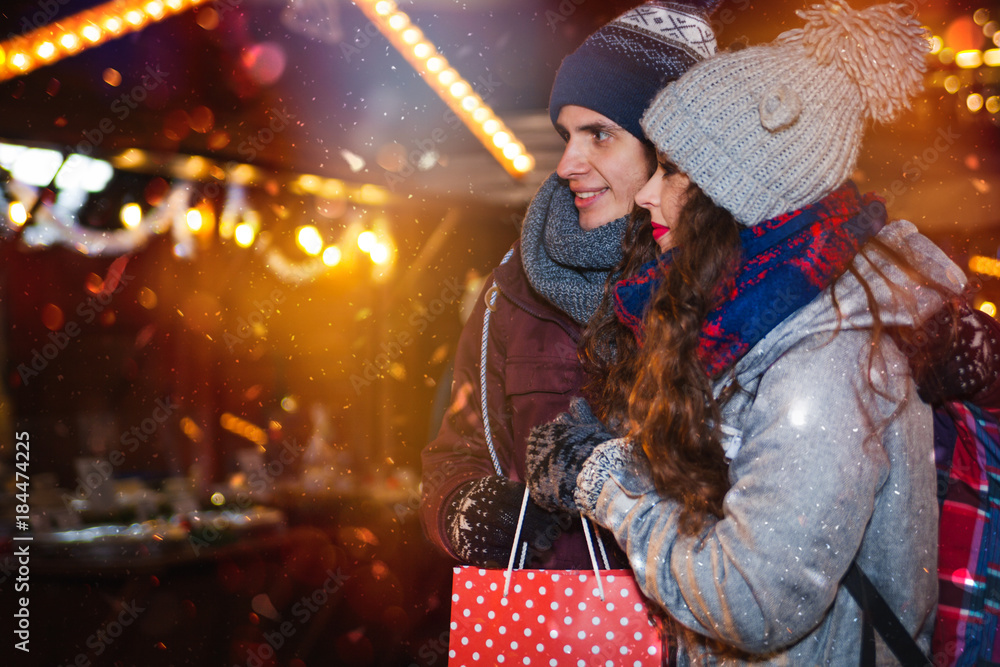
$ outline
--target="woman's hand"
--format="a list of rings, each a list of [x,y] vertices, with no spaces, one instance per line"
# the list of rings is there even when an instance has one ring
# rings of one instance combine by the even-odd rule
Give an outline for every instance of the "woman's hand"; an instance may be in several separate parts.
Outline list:
[[[528,440],[526,470],[530,497],[541,507],[553,510],[578,511],[582,509],[574,498],[574,494],[577,489],[577,478],[587,459],[598,445],[615,438],[593,414],[587,402],[581,398],[575,398],[571,403],[570,412],[561,414],[554,421],[533,428]]]

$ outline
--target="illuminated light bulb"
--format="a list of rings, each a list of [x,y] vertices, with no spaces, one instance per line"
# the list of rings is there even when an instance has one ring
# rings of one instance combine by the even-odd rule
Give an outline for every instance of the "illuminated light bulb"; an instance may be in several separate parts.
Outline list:
[[[206,173],[209,167],[208,161],[204,158],[200,156],[190,156],[182,165],[181,170],[186,178],[194,180],[198,179]]]
[[[503,154],[508,160],[513,160],[523,152],[523,148],[519,144],[515,142],[509,142],[503,149]]]
[[[60,169],[65,159],[61,152],[45,149],[31,148],[20,154],[9,169],[13,178],[24,183],[41,187],[47,187]]]
[[[27,220],[27,210],[23,203],[14,200],[9,206],[8,215],[11,222],[17,226],[23,226]]]
[[[510,143],[511,139],[510,135],[506,132],[500,132],[496,133],[493,137],[493,141],[494,145],[498,148],[503,148]]]
[[[957,53],[954,58],[955,64],[961,68],[968,69],[976,68],[982,65],[982,53],[977,49],[965,50]]]
[[[402,40],[408,45],[413,45],[422,39],[422,34],[420,30],[414,27],[410,27],[402,33]]]
[[[420,59],[425,59],[429,56],[432,51],[431,46],[426,42],[419,42],[413,47],[413,52],[416,57]]]
[[[86,40],[92,43],[96,43],[101,39],[102,33],[99,27],[92,24],[84,27],[81,33]]]
[[[305,253],[311,256],[315,256],[319,255],[323,247],[323,240],[317,228],[311,225],[300,226],[297,232],[296,238],[298,243]]]
[[[464,97],[466,95],[470,92],[469,87],[464,81],[459,81],[450,86],[449,92],[453,97],[458,98]]]
[[[11,64],[14,68],[22,70],[26,69],[30,66],[31,62],[27,55],[21,52],[17,52],[12,55],[10,59]]]
[[[183,8],[186,0],[166,0],[167,7],[174,11],[177,11]]]
[[[529,155],[523,154],[514,159],[513,164],[514,169],[520,173],[525,173],[529,172],[533,169],[535,164],[534,159]]]
[[[966,104],[969,110],[976,113],[982,109],[984,102],[982,95],[974,93],[968,96],[966,100]]]
[[[65,33],[60,40],[60,43],[64,49],[70,50],[74,50],[80,46],[80,40],[75,34],[69,33]]]
[[[390,256],[389,248],[384,244],[377,242],[371,250],[370,255],[372,262],[379,265],[386,263]]]
[[[122,207],[120,214],[120,219],[126,229],[135,229],[142,223],[142,209],[137,203],[129,203]]]
[[[991,317],[995,317],[997,313],[997,307],[993,302],[985,301],[981,303],[978,309]]]
[[[994,67],[1000,66],[1000,48],[994,48],[983,52],[983,63],[989,66]]]
[[[449,86],[457,80],[458,76],[457,72],[453,69],[450,68],[443,71],[438,74],[438,79],[441,84],[445,86]]]
[[[164,8],[162,3],[155,0],[146,4],[144,9],[147,14],[155,19],[159,19],[163,16]]]
[[[941,49],[937,55],[939,59],[942,64],[951,64],[954,60],[955,56],[954,51],[950,48],[946,47]]]
[[[479,107],[472,113],[472,117],[475,122],[482,124],[489,118],[490,114],[490,110],[485,107]]]
[[[322,261],[328,266],[337,266],[340,262],[342,258],[342,252],[339,247],[335,245],[331,245],[324,250],[322,256]]]
[[[123,27],[122,23],[120,19],[116,17],[109,17],[104,23],[104,27],[109,31],[116,34],[121,31]]]
[[[321,196],[328,199],[336,199],[344,197],[345,189],[344,183],[338,179],[327,179],[324,183],[321,190]]]
[[[137,10],[133,10],[125,13],[125,20],[132,25],[137,27],[141,25],[144,21],[145,17],[142,12]]]
[[[374,8],[376,13],[381,16],[386,16],[392,13],[396,9],[395,4],[387,0],[381,0],[375,4]]]
[[[943,41],[941,37],[936,35],[930,38],[930,42],[931,46],[930,53],[935,55],[939,53],[943,47]]]
[[[366,184],[356,190],[355,200],[361,203],[376,206],[384,205],[388,199],[388,190],[372,184]]]
[[[312,194],[318,193],[322,185],[322,179],[318,176],[305,174],[299,177],[299,187],[305,192]]]
[[[992,114],[996,114],[1000,109],[1000,97],[996,96],[990,96],[986,101],[985,106],[988,112]]]
[[[440,71],[446,64],[444,60],[441,57],[435,56],[427,60],[426,66],[427,70],[432,73],[436,73]]]
[[[971,257],[968,262],[969,268],[973,271],[984,275],[988,275],[996,277],[1000,277],[1000,261],[989,257],[976,255]]]
[[[364,231],[359,234],[357,241],[358,246],[363,252],[370,253],[377,243],[377,236],[371,231]]]
[[[961,83],[957,76],[951,75],[946,78],[944,82],[944,87],[947,92],[953,94],[957,92],[960,88]]]
[[[469,95],[462,99],[461,106],[465,111],[470,112],[476,109],[479,105],[479,101],[477,97],[473,95]]]
[[[197,209],[188,209],[186,216],[186,223],[189,229],[194,232],[197,233],[202,230],[204,222],[201,212]]]
[[[492,118],[485,121],[482,125],[483,130],[487,135],[492,136],[498,132],[501,126],[499,121]]]
[[[256,234],[252,225],[244,222],[236,226],[234,233],[234,238],[238,246],[245,248],[249,248],[253,244]]]
[[[409,18],[404,12],[397,12],[388,19],[388,23],[391,28],[397,32],[402,30],[409,25]]]
[[[122,152],[115,160],[117,166],[126,167],[137,167],[143,165],[146,160],[146,154],[141,149],[129,148]]]
[[[104,82],[113,87],[118,87],[122,81],[121,73],[113,68],[106,68],[102,74],[102,78]]]
[[[36,50],[36,54],[43,60],[47,60],[53,57],[56,52],[55,46],[50,42],[46,41],[39,45]]]

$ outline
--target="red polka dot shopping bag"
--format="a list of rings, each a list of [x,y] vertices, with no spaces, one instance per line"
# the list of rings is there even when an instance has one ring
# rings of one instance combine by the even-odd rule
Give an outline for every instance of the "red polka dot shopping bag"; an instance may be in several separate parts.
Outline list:
[[[654,624],[631,570],[611,570],[598,534],[598,541],[606,570],[599,570],[587,519],[580,513],[593,570],[513,570],[530,491],[525,488],[507,569],[486,569],[468,566],[454,568],[449,643],[449,666],[553,666],[660,667],[669,663],[665,627],[660,623]],[[481,403],[484,407],[484,433],[496,474],[504,476],[493,444],[489,419],[486,413],[486,384],[483,380]],[[484,315],[483,338],[483,369],[490,314],[495,298],[495,283]],[[521,553],[521,565],[523,569],[527,545],[525,541]]]
[[[507,570],[485,569],[467,566],[454,568],[449,650],[449,667],[506,665],[557,666],[575,666],[644,667],[665,665],[664,645],[649,616],[645,601],[630,570],[600,570],[600,587],[595,573],[572,570],[512,570],[508,595],[504,597]]]

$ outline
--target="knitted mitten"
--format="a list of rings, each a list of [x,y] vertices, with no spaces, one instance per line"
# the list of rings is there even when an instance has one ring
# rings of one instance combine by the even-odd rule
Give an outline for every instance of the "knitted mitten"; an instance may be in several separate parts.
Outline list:
[[[578,398],[572,401],[570,414],[563,413],[550,423],[533,428],[528,439],[526,466],[528,487],[532,499],[544,508],[580,511],[573,495],[577,485],[577,477],[583,466],[584,462],[596,446],[614,437],[593,414],[585,400]]]
[[[482,567],[495,567],[506,566],[513,547],[517,522],[526,484],[497,476],[491,476],[469,482],[458,489],[451,503],[446,520],[450,543],[457,556],[466,563]],[[536,505],[529,498],[521,533],[521,541],[526,540],[533,545],[540,540],[551,525],[557,522],[557,518]]]
[[[576,504],[584,514],[592,518],[601,491],[612,472],[634,466],[636,460],[632,452],[630,442],[624,438],[617,438],[600,444],[593,451],[591,455],[587,458],[577,479],[577,487],[574,492],[574,497]]]
[[[1000,325],[990,316],[963,303],[957,306],[948,305],[923,325],[915,337],[917,341],[923,340],[930,354],[930,365],[914,373],[919,395],[927,403],[938,403],[954,400],[970,400],[976,403],[995,401],[1000,377]],[[957,322],[957,329],[952,337],[951,323],[953,317]]]

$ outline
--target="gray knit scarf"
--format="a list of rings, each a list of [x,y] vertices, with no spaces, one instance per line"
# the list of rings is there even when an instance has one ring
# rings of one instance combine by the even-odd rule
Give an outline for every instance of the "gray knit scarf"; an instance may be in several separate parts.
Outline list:
[[[530,283],[535,290],[582,325],[591,318],[601,301],[607,276],[621,258],[621,246],[628,219],[628,215],[592,230],[584,230],[580,227],[578,212],[573,202],[574,197],[568,186],[554,172],[541,186],[528,207],[521,233],[521,249],[523,266]]]

